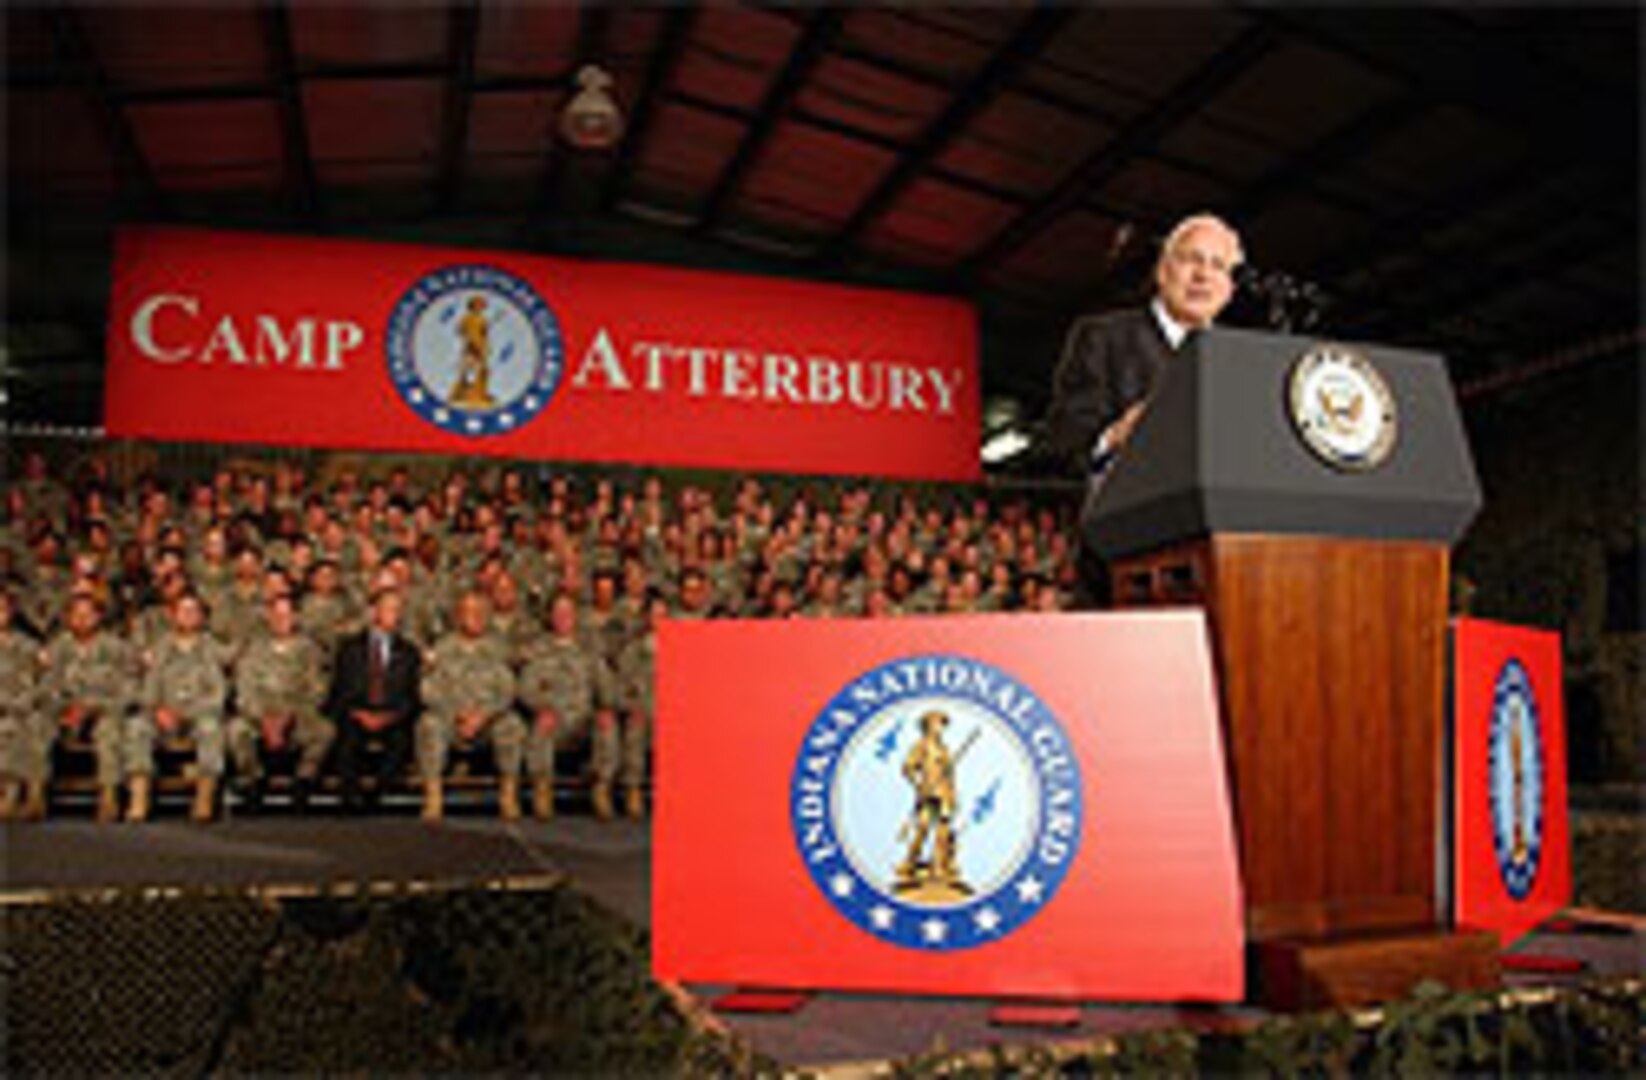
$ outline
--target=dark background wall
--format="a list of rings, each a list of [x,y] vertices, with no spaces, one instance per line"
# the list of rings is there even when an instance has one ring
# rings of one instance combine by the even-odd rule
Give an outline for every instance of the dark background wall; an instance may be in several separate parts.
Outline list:
[[[1646,505],[1641,486],[1642,385],[1639,354],[1632,350],[1465,402],[1465,414],[1486,498],[1485,508],[1457,554],[1460,600],[1475,615],[1559,631],[1563,636],[1574,777],[1580,780],[1645,778],[1646,638],[1642,625],[1640,560],[1646,533]]]

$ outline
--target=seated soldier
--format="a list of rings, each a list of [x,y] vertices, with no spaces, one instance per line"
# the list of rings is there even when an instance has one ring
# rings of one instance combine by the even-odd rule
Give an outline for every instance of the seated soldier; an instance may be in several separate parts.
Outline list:
[[[298,631],[295,603],[289,595],[276,594],[265,602],[266,633],[250,643],[234,665],[235,714],[229,725],[228,740],[237,775],[247,782],[247,805],[254,810],[260,806],[266,789],[265,755],[279,755],[294,747],[298,751],[292,801],[299,812],[306,811],[335,732],[332,723],[320,713],[325,687],[324,666],[318,645]]]
[[[45,788],[52,732],[41,723],[40,645],[34,638],[18,629],[14,602],[10,593],[0,590],[0,820],[9,820],[15,816],[32,821],[43,819],[46,811]]]
[[[90,738],[94,743],[99,794],[97,816],[100,822],[113,822],[119,815],[118,796],[129,711],[134,703],[138,670],[134,652],[124,639],[101,629],[101,612],[95,600],[85,594],[70,599],[65,616],[66,629],[46,648],[44,690],[47,713],[65,738]],[[49,754],[49,741],[43,752]]]
[[[304,632],[320,648],[328,677],[338,643],[345,637],[359,630],[363,624],[361,616],[344,590],[340,569],[334,561],[318,560],[309,571],[306,588],[300,601],[299,620]]]
[[[551,603],[549,635],[529,644],[523,656],[520,677],[520,700],[527,710],[529,725],[526,748],[527,768],[533,782],[533,814],[544,821],[553,816],[553,786],[557,750],[587,738],[593,721],[594,811],[602,820],[612,817],[612,785],[618,767],[619,735],[615,714],[611,710],[613,691],[610,671],[604,661],[577,638],[577,605],[570,595],[560,594]]]
[[[224,672],[226,648],[204,631],[207,616],[203,601],[193,592],[184,592],[172,603],[172,631],[160,640],[148,662],[139,697],[139,711],[127,729],[126,766],[131,797],[127,818],[135,823],[146,820],[150,811],[156,740],[193,739],[196,767],[195,790],[190,816],[196,822],[208,822],[214,817],[216,794],[226,761],[223,722],[227,684]]]
[[[622,715],[621,779],[625,794],[625,810],[630,818],[642,819],[645,813],[643,792],[650,735],[655,716],[655,663],[657,630],[669,613],[668,602],[659,594],[654,593],[648,601],[647,624],[642,634],[628,641],[620,653],[614,678],[616,704]]]
[[[526,726],[513,708],[515,682],[505,645],[488,631],[489,604],[481,592],[465,592],[456,604],[456,630],[440,639],[429,656],[422,679],[422,697],[425,707],[417,728],[418,761],[424,787],[423,819],[436,822],[443,817],[445,764],[452,744],[470,746],[489,739],[499,774],[499,815],[506,821],[520,817],[519,786]]]

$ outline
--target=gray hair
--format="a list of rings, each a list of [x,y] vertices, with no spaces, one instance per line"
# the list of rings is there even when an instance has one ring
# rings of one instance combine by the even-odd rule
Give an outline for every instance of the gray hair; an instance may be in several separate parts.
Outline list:
[[[1208,226],[1221,230],[1233,240],[1234,248],[1234,265],[1237,266],[1244,262],[1244,251],[1240,233],[1222,218],[1209,212],[1199,212],[1184,218],[1173,227],[1162,242],[1159,257],[1163,260],[1190,231],[1198,227]]]

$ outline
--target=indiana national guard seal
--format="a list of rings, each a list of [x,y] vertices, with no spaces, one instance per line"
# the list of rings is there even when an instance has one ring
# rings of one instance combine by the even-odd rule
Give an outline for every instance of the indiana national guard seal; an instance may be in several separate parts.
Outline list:
[[[558,321],[546,302],[526,281],[508,272],[478,264],[445,267],[424,276],[399,299],[389,322],[386,350],[390,375],[403,400],[422,418],[448,431],[469,436],[503,435],[526,424],[549,403],[559,385],[563,369],[563,344]]]
[[[1544,826],[1543,806],[1545,763],[1539,715],[1529,675],[1519,659],[1509,659],[1499,672],[1494,689],[1489,741],[1488,787],[1495,855],[1505,887],[1514,900],[1524,899],[1531,891],[1539,869]]]
[[[1386,381],[1369,360],[1354,350],[1334,345],[1320,345],[1312,348],[1297,360],[1289,376],[1287,391],[1290,418],[1301,439],[1314,454],[1332,466],[1347,470],[1372,470],[1387,460],[1395,445],[1398,427],[1395,401]]]
[[[1075,751],[1059,721],[1030,688],[995,666],[957,655],[918,655],[890,662],[866,672],[841,689],[813,721],[799,750],[790,790],[791,823],[800,857],[816,886],[841,915],[876,938],[907,948],[941,951],[969,949],[1006,938],[1052,902],[1079,850],[1083,828],[1081,777]]]

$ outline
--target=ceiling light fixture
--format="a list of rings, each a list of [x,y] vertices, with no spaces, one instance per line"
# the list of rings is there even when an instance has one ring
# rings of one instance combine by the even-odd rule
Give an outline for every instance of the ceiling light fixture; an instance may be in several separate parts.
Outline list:
[[[614,84],[613,78],[598,65],[586,65],[578,71],[576,78],[579,89],[566,106],[560,119],[560,134],[573,147],[586,150],[601,150],[610,148],[621,139],[625,126],[622,112],[610,91]]]

